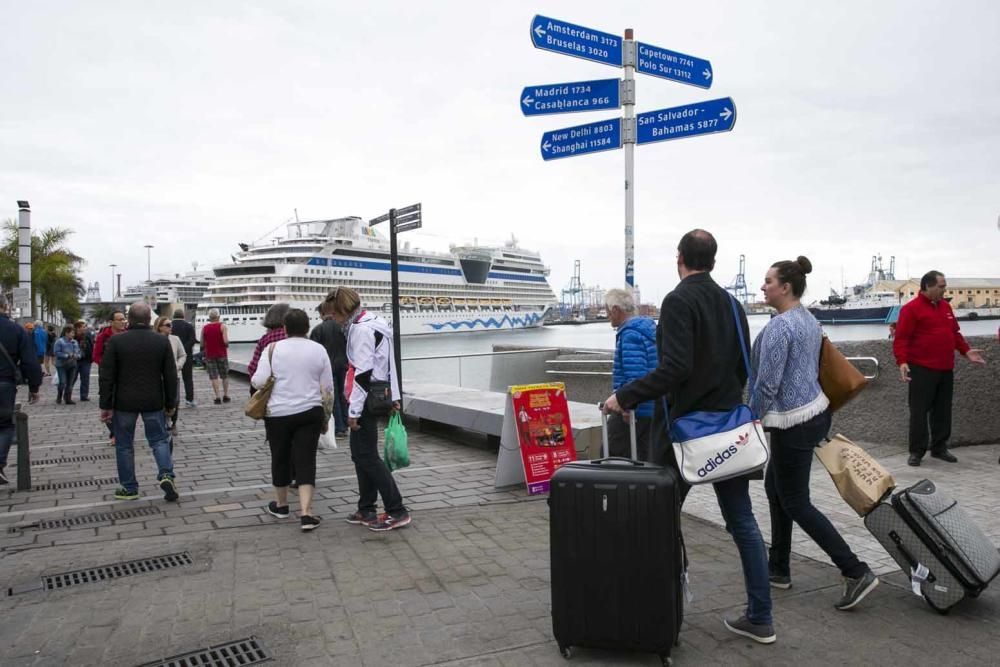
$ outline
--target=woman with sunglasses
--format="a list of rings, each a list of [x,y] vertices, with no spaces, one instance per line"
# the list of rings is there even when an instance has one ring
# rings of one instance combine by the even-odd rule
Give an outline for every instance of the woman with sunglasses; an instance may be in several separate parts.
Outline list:
[[[157,318],[155,323],[154,330],[157,334],[168,336],[173,350],[177,372],[179,378],[180,371],[186,362],[187,356],[186,352],[180,338],[172,334],[172,323],[169,317],[162,316]],[[171,435],[177,435],[177,425],[179,402],[179,392],[177,405],[171,406],[164,406],[168,409],[173,407],[174,411],[171,415]],[[171,453],[173,449],[173,442],[171,439]]]

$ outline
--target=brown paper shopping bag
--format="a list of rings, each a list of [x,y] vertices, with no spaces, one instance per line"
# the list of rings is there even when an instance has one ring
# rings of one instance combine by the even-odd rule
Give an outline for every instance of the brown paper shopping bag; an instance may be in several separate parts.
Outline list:
[[[815,453],[829,473],[841,496],[861,516],[865,516],[875,507],[885,494],[895,488],[895,482],[891,474],[862,448],[838,433],[830,442],[816,448]]]

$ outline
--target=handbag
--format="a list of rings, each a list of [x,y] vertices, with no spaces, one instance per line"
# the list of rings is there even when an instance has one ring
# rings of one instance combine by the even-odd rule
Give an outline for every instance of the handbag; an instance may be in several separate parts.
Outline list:
[[[822,390],[829,400],[831,412],[838,410],[851,400],[867,386],[867,381],[864,376],[839,350],[824,334],[821,347],[819,365],[819,382]]]
[[[273,351],[276,343],[272,343],[268,348],[268,358],[270,371],[270,375],[263,385],[250,398],[245,405],[245,415],[253,419],[258,420],[267,417],[267,407],[274,386],[275,378],[273,371]]]
[[[763,469],[769,460],[768,443],[760,420],[747,405],[741,404],[728,411],[696,411],[670,421],[668,407],[664,398],[665,417],[669,424],[669,434],[680,474],[684,481],[692,485],[711,483],[745,475]],[[742,355],[748,379],[751,375],[747,347],[738,313],[736,300],[730,297]]]
[[[392,392],[390,379],[384,381],[371,379],[365,401],[365,411],[372,415],[379,416],[389,415],[393,408]],[[388,357],[389,379],[394,370],[394,352],[390,349]],[[375,349],[379,346],[384,339],[384,335],[375,330]]]
[[[862,517],[872,511],[884,497],[894,489],[896,485],[894,478],[883,466],[863,449],[842,435],[837,434],[831,441],[815,449],[815,455],[827,470],[842,498]]]

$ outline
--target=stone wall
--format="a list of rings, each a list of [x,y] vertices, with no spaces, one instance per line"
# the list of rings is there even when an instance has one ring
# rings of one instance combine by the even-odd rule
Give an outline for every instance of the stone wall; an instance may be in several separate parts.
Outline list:
[[[833,422],[833,432],[870,445],[898,450],[906,449],[908,442],[908,414],[906,385],[900,381],[889,340],[840,342],[836,345],[847,357],[873,357],[879,360],[880,375],[858,397],[835,415]],[[1000,444],[1000,345],[994,336],[979,336],[966,339],[972,347],[982,349],[988,361],[986,367],[970,363],[966,358],[957,358],[956,362],[951,445]],[[583,364],[579,365],[567,364],[549,365],[560,372],[547,375],[549,380],[565,382],[569,400],[597,403],[611,394],[611,379],[609,375],[575,375],[574,371],[588,373],[610,371],[611,352],[605,351],[600,355],[583,354],[567,349],[560,353],[559,360],[583,359],[592,360],[603,358],[610,361],[607,365]],[[859,362],[858,367],[866,374],[872,374],[872,363]]]

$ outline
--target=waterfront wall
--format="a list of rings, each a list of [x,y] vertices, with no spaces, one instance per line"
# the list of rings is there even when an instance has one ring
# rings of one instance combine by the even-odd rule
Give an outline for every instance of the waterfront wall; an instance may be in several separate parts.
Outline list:
[[[851,439],[890,449],[905,450],[908,445],[908,413],[906,384],[900,381],[889,340],[838,342],[837,346],[847,357],[873,357],[879,360],[880,375],[851,403],[834,415],[832,431],[842,433]],[[993,444],[1000,443],[1000,346],[995,336],[975,336],[967,339],[972,347],[982,349],[988,361],[986,366],[975,365],[962,358],[956,359],[952,436],[952,445]],[[547,381],[565,381],[569,400],[598,403],[611,393],[611,375],[579,375],[575,373],[609,372],[611,364],[548,364]],[[611,351],[601,351],[596,355],[565,348],[558,357],[558,361],[611,359]],[[870,375],[871,364],[859,364],[860,369]],[[501,349],[516,349],[506,346]]]

